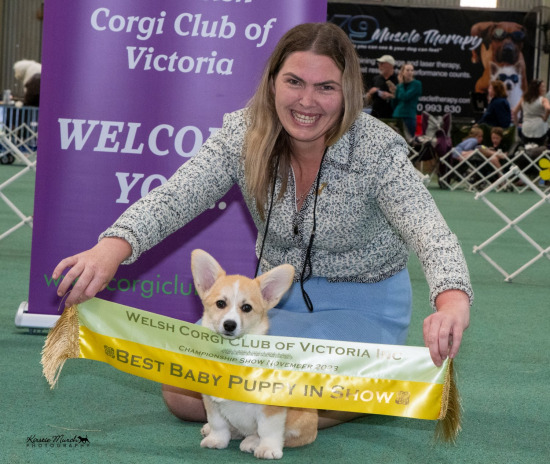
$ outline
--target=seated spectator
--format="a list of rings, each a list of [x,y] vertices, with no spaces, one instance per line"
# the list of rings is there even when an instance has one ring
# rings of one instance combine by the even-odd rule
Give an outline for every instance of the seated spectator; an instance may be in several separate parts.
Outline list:
[[[505,153],[508,151],[509,147],[505,145],[504,138],[504,130],[499,127],[493,127],[491,130],[491,146],[487,148],[494,152],[501,152]]]
[[[536,79],[530,82],[526,91],[512,112],[514,122],[518,125],[521,118],[521,131],[520,135],[524,144],[531,143],[541,146],[546,144],[548,128],[547,120],[550,113],[550,101],[545,97],[546,87],[544,81]],[[518,116],[521,112],[522,117]]]
[[[468,168],[472,166],[479,170],[482,176],[486,178],[491,183],[503,174],[501,172],[495,173],[495,170],[500,171],[501,165],[501,159],[506,159],[506,155],[499,153],[493,148],[501,143],[503,136],[503,130],[499,127],[494,127],[491,132],[491,138],[493,147],[489,148],[482,144],[484,132],[480,127],[474,126],[470,131],[467,137],[453,149],[453,158],[461,161],[468,160],[468,164],[461,167],[458,171],[464,174]],[[495,168],[493,171],[487,163],[487,160]]]
[[[478,151],[486,157],[497,169],[501,169],[501,160],[507,160],[507,152],[510,147],[506,146],[503,141],[504,137],[504,130],[500,127],[493,127],[491,130],[491,146],[488,147],[484,146],[479,147]]]
[[[458,159],[463,160],[470,156],[475,150],[479,146],[480,146],[483,140],[483,130],[479,127],[475,126],[470,129],[467,137],[455,147],[453,149],[452,156],[454,159]]]
[[[505,87],[502,81],[498,80],[490,82],[488,89],[488,97],[489,103],[481,118],[476,124],[485,124],[498,127],[506,128],[510,126],[512,121],[511,109],[508,101]]]

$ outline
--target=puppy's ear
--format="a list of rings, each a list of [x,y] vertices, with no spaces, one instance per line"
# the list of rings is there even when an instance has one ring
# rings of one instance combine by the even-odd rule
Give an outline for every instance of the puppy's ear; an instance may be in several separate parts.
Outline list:
[[[294,277],[294,267],[289,264],[283,264],[256,278],[260,286],[261,293],[264,300],[268,304],[268,308],[270,309],[275,306],[290,287]]]
[[[490,70],[491,76],[493,76],[498,72],[499,68],[497,64],[495,62],[491,61],[490,64]]]
[[[195,287],[200,297],[203,298],[204,294],[208,292],[219,278],[225,276],[225,272],[218,263],[211,255],[204,251],[199,249],[192,250],[191,259],[191,268],[194,281]]]

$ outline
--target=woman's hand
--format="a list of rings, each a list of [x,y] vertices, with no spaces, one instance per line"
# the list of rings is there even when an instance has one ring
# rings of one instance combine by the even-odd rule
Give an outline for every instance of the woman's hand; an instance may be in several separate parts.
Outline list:
[[[97,293],[105,288],[114,276],[120,264],[131,255],[132,251],[130,244],[122,238],[108,237],[101,240],[91,249],[64,259],[57,265],[53,272],[52,276],[55,280],[60,277],[64,269],[70,268],[58,288],[57,294],[62,297],[70,288],[74,284],[65,302],[66,307],[83,302],[94,297]]]
[[[425,345],[429,348],[431,357],[435,365],[440,366],[447,357],[454,358],[458,353],[462,339],[464,330],[469,326],[470,304],[468,295],[462,291],[458,290],[447,290],[438,295],[436,299],[436,304],[437,312],[424,319],[423,330]]]

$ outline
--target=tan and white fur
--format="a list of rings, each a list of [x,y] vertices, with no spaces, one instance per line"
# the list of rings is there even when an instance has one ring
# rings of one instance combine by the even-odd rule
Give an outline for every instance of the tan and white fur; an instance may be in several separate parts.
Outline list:
[[[195,286],[204,306],[202,325],[227,338],[237,338],[245,334],[263,335],[267,333],[269,327],[268,310],[274,307],[290,287],[294,276],[294,267],[288,264],[283,264],[253,279],[238,275],[227,275],[215,259],[206,252],[198,249],[192,252],[191,265]],[[242,451],[253,453],[257,458],[272,459],[280,459],[283,455],[283,447],[293,447],[302,446],[313,442],[317,435],[318,416],[317,410],[297,408],[289,408],[240,402],[203,395],[203,399],[208,421],[201,431],[204,437],[201,442],[201,447],[222,449],[227,447],[231,438],[244,438],[239,446]]]

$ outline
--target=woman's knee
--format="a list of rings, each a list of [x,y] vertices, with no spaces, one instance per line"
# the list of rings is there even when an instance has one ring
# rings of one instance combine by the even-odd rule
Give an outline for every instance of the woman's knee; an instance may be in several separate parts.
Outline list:
[[[162,384],[162,393],[164,401],[169,411],[181,420],[196,422],[206,422],[206,414],[203,403],[201,394],[196,392],[168,385]]]

